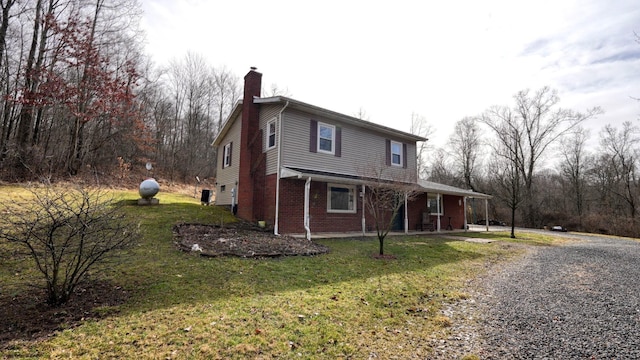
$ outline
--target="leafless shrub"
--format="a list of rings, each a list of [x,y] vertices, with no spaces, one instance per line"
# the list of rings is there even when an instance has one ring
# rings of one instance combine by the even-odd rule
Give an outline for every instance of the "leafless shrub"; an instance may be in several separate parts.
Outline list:
[[[11,242],[22,246],[30,256],[35,266],[44,279],[48,305],[57,306],[67,302],[77,286],[93,266],[111,259],[120,250],[129,246],[139,238],[138,228],[128,221],[124,213],[114,200],[112,196],[100,190],[95,190],[43,187],[31,189],[32,197],[6,205],[5,214],[0,221],[0,240]]]

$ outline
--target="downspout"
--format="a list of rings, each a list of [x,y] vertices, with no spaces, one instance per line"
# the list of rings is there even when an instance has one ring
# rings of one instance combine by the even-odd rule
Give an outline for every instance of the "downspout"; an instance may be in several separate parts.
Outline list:
[[[289,101],[287,101],[284,106],[280,111],[278,115],[278,123],[277,146],[277,151],[276,188],[275,210],[274,231],[274,235],[279,235],[279,200],[281,168],[281,154],[282,132],[281,130],[282,126],[282,115],[284,111],[289,105]]]
[[[311,233],[309,223],[309,197],[310,189],[311,177],[308,177],[305,183],[304,196],[304,227],[306,234],[306,238],[307,240],[311,240]]]
[[[362,217],[361,221],[362,227],[362,233],[363,237],[364,237],[366,233],[366,229],[365,210],[366,212],[365,203],[365,195],[366,197],[365,190],[366,188],[364,184],[362,184],[362,189],[361,193],[362,201],[361,200],[362,206]]]

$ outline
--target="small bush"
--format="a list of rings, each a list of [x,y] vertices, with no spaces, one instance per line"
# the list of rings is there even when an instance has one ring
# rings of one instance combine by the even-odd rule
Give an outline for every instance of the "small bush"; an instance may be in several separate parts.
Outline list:
[[[32,258],[34,265],[44,278],[48,305],[57,306],[68,301],[75,288],[86,275],[90,268],[109,259],[119,251],[129,246],[139,238],[138,228],[128,221],[121,209],[110,195],[99,190],[94,190],[44,187],[37,189],[31,189],[32,197],[14,202],[5,206],[5,215],[0,221],[0,239],[22,246]]]

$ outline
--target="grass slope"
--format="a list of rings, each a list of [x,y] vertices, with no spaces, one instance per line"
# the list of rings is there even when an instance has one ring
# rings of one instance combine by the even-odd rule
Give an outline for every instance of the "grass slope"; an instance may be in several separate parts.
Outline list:
[[[0,347],[0,357],[39,358],[113,358],[188,359],[347,358],[360,359],[375,355],[381,358],[427,357],[430,351],[429,340],[445,336],[451,321],[438,313],[442,304],[465,298],[464,285],[471,278],[486,271],[487,264],[504,260],[519,252],[516,247],[502,246],[503,242],[481,244],[433,237],[404,236],[387,238],[384,252],[397,256],[394,260],[374,260],[378,244],[375,239],[329,239],[319,241],[332,249],[329,254],[313,257],[291,257],[271,259],[207,258],[177,251],[173,243],[171,228],[178,222],[225,223],[234,220],[229,213],[219,208],[201,206],[197,200],[186,196],[160,193],[160,206],[140,207],[134,205],[138,193],[121,191],[118,195],[126,204],[126,212],[140,222],[144,237],[140,244],[120,257],[117,262],[98,267],[91,274],[92,279],[108,282],[127,291],[131,295],[125,304],[95,309],[102,318],[89,317],[79,324],[70,324],[43,340],[21,339]],[[26,292],[31,290],[23,283],[36,277],[28,258],[4,257],[0,265],[0,291]],[[0,199],[12,197],[22,189],[3,187],[0,191]]]

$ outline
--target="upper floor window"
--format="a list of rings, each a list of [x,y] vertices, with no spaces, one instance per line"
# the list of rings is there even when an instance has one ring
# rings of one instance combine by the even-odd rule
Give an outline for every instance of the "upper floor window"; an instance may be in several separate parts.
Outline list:
[[[231,166],[232,160],[232,142],[231,142],[227,144],[226,144],[223,149],[223,166],[221,167],[225,168]]]
[[[390,145],[391,149],[391,164],[395,166],[403,166],[403,144],[398,142],[392,141]]]
[[[386,139],[386,159],[385,161],[387,166],[395,166],[405,168],[407,168],[407,157],[408,147],[406,143],[399,142]]]
[[[337,157],[341,157],[342,151],[342,128],[339,126],[331,125],[319,122],[311,118],[310,124],[309,151],[313,153],[322,153],[331,154]]]
[[[331,184],[327,184],[327,212],[336,213],[356,213],[355,200],[356,189],[355,186]]]
[[[335,126],[322,123],[318,122],[318,151],[327,153],[334,154]]]
[[[271,120],[267,123],[266,139],[267,149],[268,150],[274,148],[276,145],[276,120],[275,118]]]

